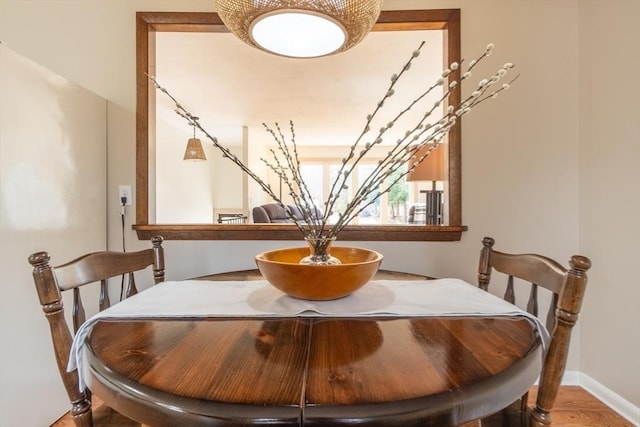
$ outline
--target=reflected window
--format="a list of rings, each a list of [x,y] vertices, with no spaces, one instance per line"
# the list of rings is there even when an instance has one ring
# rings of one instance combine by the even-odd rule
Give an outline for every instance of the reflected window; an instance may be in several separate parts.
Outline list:
[[[323,172],[323,164],[318,164],[309,163],[300,165],[300,172],[304,181],[307,185],[307,189],[315,206],[319,208],[324,212],[323,206],[325,181],[325,175]]]

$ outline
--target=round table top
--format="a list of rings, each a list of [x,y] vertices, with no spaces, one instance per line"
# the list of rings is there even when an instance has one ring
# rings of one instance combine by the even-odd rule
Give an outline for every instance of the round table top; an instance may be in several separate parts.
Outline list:
[[[533,324],[522,317],[297,318],[221,318],[100,321],[92,331],[85,346],[88,387],[109,406],[129,417],[148,425],[318,425],[457,425],[489,414],[505,407],[521,395],[534,383],[540,370],[542,346]],[[256,276],[251,272],[241,272],[247,281]],[[230,280],[230,273],[221,280]]]

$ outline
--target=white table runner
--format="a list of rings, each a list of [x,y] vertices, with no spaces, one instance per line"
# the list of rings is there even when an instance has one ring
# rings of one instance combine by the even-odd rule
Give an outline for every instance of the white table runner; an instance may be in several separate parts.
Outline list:
[[[288,297],[263,280],[255,281],[169,281],[158,284],[95,315],[82,325],[74,338],[67,371],[82,367],[84,342],[95,323],[100,320],[133,319],[219,317],[310,317],[315,316],[338,317],[393,316],[524,316],[536,324],[545,347],[550,335],[537,318],[509,303],[464,281],[452,278],[431,280],[382,280],[372,281],[351,295],[337,300],[325,301],[308,301]],[[85,390],[83,369],[79,369],[80,389]]]

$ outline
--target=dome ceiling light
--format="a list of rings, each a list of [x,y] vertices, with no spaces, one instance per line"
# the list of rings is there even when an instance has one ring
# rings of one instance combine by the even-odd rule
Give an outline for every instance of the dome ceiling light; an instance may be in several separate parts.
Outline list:
[[[383,0],[215,0],[218,14],[229,30],[247,44],[268,52],[286,57],[309,58],[324,56],[347,50],[361,41],[372,28],[379,16]]]

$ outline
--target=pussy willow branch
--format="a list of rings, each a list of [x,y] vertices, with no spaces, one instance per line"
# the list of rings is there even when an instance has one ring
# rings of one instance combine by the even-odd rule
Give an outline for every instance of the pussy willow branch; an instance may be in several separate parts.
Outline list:
[[[224,157],[229,159],[251,178],[274,200],[281,206],[285,206],[284,204],[267,183],[266,183],[228,149],[219,143],[218,139],[201,126],[198,119],[181,105],[174,96],[170,94],[168,90],[161,86],[157,81],[153,75],[148,78],[154,83],[155,87],[170,98],[173,102],[175,106],[175,112],[182,117],[186,119],[188,123],[196,127],[207,137],[217,149],[221,151]],[[305,235],[306,231],[301,223],[294,221],[298,229]]]
[[[325,215],[330,215],[336,202],[339,198],[340,191],[335,192],[336,188],[344,188],[347,179],[363,157],[362,155],[356,158],[349,168],[346,174],[345,169],[351,160],[355,155],[356,150],[365,135],[369,132],[371,123],[383,106],[386,100],[392,96],[395,92],[395,86],[399,80],[410,68],[412,63],[420,54],[425,42],[420,43],[417,49],[413,51],[411,56],[403,66],[400,72],[391,76],[391,82],[383,97],[377,104],[372,113],[368,115],[365,125],[361,133],[351,147],[348,155],[343,162],[338,172],[337,178],[334,181],[329,192],[329,197],[325,204]],[[389,124],[393,124],[430,91],[428,90],[411,103],[407,109],[394,118]],[[381,137],[384,131],[381,129],[377,136],[371,144],[382,142]],[[370,151],[365,145],[365,152]]]
[[[499,89],[486,96],[483,96],[491,86],[502,78],[513,65],[508,63],[488,80],[482,80],[477,90],[457,106],[449,106],[445,115],[437,124],[427,126],[420,132],[412,137],[410,143],[417,144],[412,150],[408,150],[407,139],[417,130],[423,128],[424,122],[434,109],[427,112],[413,130],[407,133],[378,165],[378,166],[358,189],[345,210],[330,230],[329,236],[334,236],[361,212],[390,190],[393,186],[417,167],[420,163],[426,159],[433,149],[433,146],[404,173],[400,175],[383,189],[378,190],[385,180],[397,169],[408,161],[407,156],[402,153],[412,152],[411,158],[423,145],[441,140],[455,123],[459,117],[470,112],[472,108],[489,99],[494,98],[501,92],[506,89],[519,77],[517,76]],[[490,55],[494,45],[488,45],[484,53],[477,59],[472,61],[461,80],[469,78],[472,70],[479,62]],[[435,107],[448,98],[450,91],[459,83],[453,80],[440,100],[436,102]],[[451,70],[447,69],[443,74],[443,78],[450,74]],[[460,64],[453,63],[451,68],[455,70]],[[433,130],[432,134],[423,137],[428,130]],[[443,84],[445,80],[439,80],[438,84]]]
[[[305,223],[304,227],[310,232],[317,235],[322,222],[320,218],[317,218],[315,207],[311,194],[306,183],[301,175],[300,166],[295,139],[295,131],[292,120],[290,121],[291,141],[291,146],[293,150],[293,156],[285,140],[285,138],[278,124],[275,124],[276,131],[263,123],[264,128],[273,136],[277,143],[278,150],[283,157],[288,169],[291,173],[292,181],[285,176],[284,181],[289,189],[289,193],[298,209],[303,216]],[[284,173],[284,169],[281,165],[281,161],[273,150],[271,150],[272,155],[276,163],[275,167],[266,160],[261,159],[270,169],[276,172]],[[294,213],[287,210],[288,215],[294,221],[298,221]]]
[[[175,104],[176,112],[203,133],[223,155],[231,160],[246,173],[278,204],[286,210],[288,215],[305,236],[334,237],[366,208],[372,204],[410,173],[436,149],[439,144],[459,118],[468,113],[479,104],[496,97],[516,80],[518,76],[493,91],[493,86],[501,80],[514,65],[507,63],[489,78],[480,80],[476,89],[457,105],[449,105],[438,121],[426,122],[448,99],[452,91],[465,80],[470,78],[475,67],[493,52],[493,44],[488,45],[483,53],[469,63],[467,69],[458,80],[451,80],[451,74],[461,66],[454,62],[444,71],[439,79],[395,115],[386,125],[381,127],[373,140],[362,145],[362,140],[369,132],[373,120],[382,109],[387,99],[394,95],[396,82],[410,69],[412,62],[419,56],[423,41],[404,65],[399,73],[392,76],[390,84],[381,100],[376,105],[372,113],[368,115],[363,129],[343,159],[324,206],[324,214],[319,218],[311,193],[301,173],[293,122],[290,122],[291,149],[278,124],[275,124],[275,130],[263,124],[277,143],[277,152],[270,148],[273,161],[262,160],[284,183],[297,209],[303,214],[304,222],[298,221],[295,215],[267,183],[254,173],[239,159],[201,126],[197,118],[184,108],[166,89],[159,85],[154,77],[150,77],[157,89],[166,94]],[[347,180],[352,176],[356,167],[376,145],[382,145],[385,134],[399,119],[440,86],[444,86],[446,81],[450,80],[440,96],[431,107],[426,109],[419,121],[404,133],[377,164],[372,173],[358,186],[343,212],[339,213],[336,224],[328,225],[337,201],[348,188]],[[412,165],[389,181],[395,172],[410,162]],[[416,159],[416,152],[428,145],[427,152]]]

